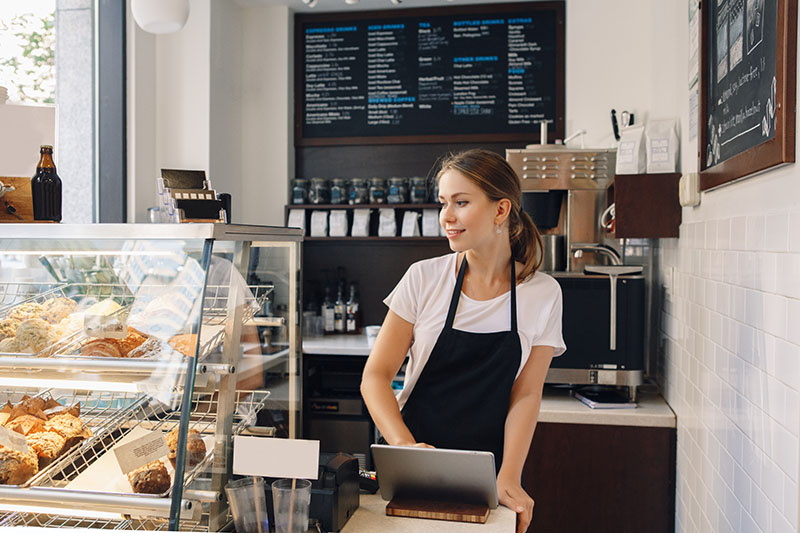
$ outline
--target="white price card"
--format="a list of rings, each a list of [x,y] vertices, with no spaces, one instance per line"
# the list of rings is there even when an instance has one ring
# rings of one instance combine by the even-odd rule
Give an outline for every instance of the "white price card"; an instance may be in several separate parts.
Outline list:
[[[126,474],[161,458],[168,454],[169,450],[163,432],[159,431],[154,431],[129,443],[114,448],[116,457],[123,474]]]
[[[23,453],[27,454],[29,450],[25,437],[19,433],[2,427],[0,427],[0,447],[4,447]]]
[[[284,439],[280,438],[243,436],[235,436],[233,444],[233,473],[239,475],[246,475],[281,478],[318,479],[319,449],[320,441],[314,440]]]

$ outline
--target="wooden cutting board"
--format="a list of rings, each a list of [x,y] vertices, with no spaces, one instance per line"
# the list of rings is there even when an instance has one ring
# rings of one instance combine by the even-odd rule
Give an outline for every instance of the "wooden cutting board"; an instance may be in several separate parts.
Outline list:
[[[16,190],[5,193],[0,199],[0,223],[24,223],[41,222],[39,221],[34,221],[33,212],[33,206],[31,188],[31,177],[6,177],[0,176],[0,181],[6,186],[13,186]],[[10,205],[14,208],[19,217],[15,216],[7,211]]]
[[[392,516],[431,519],[475,523],[485,523],[489,515],[489,507],[485,505],[449,502],[440,502],[425,500],[402,499],[394,498],[386,507],[386,514]]]

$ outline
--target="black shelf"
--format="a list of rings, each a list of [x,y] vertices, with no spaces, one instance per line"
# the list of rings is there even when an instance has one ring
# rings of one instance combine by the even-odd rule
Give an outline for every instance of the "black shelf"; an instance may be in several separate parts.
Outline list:
[[[447,243],[446,238],[441,236],[435,237],[398,237],[400,236],[390,237],[373,236],[363,237],[352,237],[348,236],[342,237],[312,237],[306,236],[303,241],[316,243],[321,242],[351,242],[356,243],[361,242],[376,243],[374,242],[409,243]]]
[[[403,204],[360,204],[356,205],[344,204],[291,204],[286,206],[286,210],[295,209],[314,209],[325,210],[348,209],[366,209],[387,208],[410,209],[440,209],[440,204],[436,203],[414,204],[405,203]]]

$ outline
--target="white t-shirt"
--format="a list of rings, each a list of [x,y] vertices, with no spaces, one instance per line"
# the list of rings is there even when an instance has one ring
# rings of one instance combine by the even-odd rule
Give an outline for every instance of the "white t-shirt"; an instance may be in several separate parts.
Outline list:
[[[414,325],[413,331],[414,337],[410,350],[404,385],[397,397],[401,410],[410,395],[444,326],[457,278],[456,265],[457,253],[416,262],[410,267],[393,291],[384,299],[384,303],[397,315]],[[561,331],[562,309],[562,297],[560,285],[550,276],[538,271],[533,277],[516,287],[518,331],[521,345],[521,359],[518,376],[529,358],[532,347],[541,345],[554,347],[554,355],[559,356],[566,350]],[[510,290],[501,295],[486,301],[473,300],[461,292],[453,327],[458,330],[475,333],[486,333],[511,330]]]

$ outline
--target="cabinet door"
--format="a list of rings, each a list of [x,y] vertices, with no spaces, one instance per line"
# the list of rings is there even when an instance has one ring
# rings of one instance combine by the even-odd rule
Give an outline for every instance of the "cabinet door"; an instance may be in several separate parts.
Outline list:
[[[675,492],[675,455],[676,433],[674,428],[661,428],[553,423],[539,423],[537,427],[523,472],[523,485],[535,502],[532,524],[528,531],[538,533],[556,533],[586,531],[597,533],[659,533],[674,532]]]

